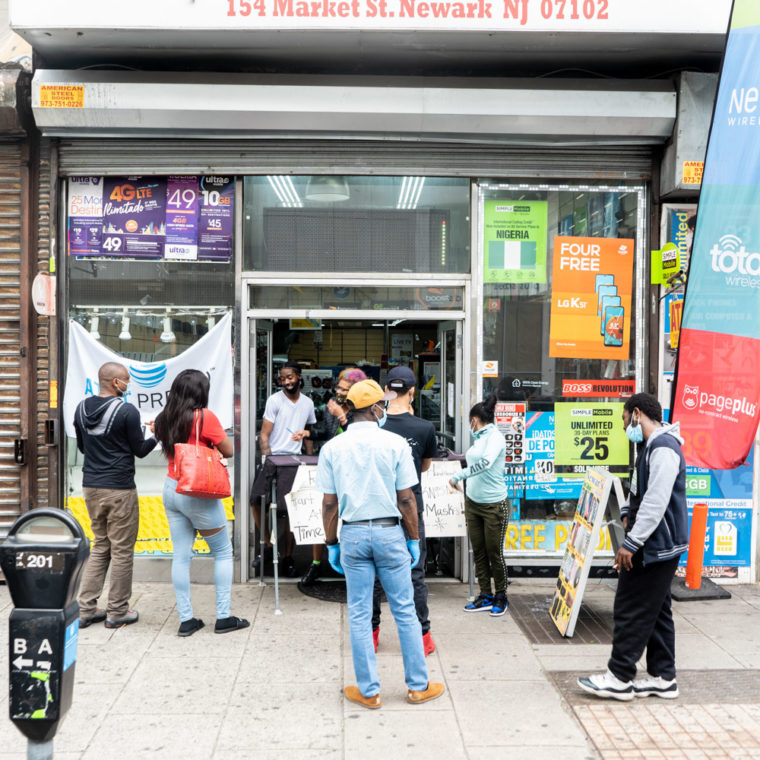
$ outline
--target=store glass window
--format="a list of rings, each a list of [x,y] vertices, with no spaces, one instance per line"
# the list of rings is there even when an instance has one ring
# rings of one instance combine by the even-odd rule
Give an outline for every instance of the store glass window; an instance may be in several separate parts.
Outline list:
[[[194,368],[208,373],[212,382],[211,396],[224,385],[226,400],[220,406],[223,424],[232,427],[233,386],[231,349],[234,333],[230,312],[234,304],[234,177],[74,177],[64,183],[67,212],[66,300],[68,308],[67,384],[64,409],[67,437],[67,504],[81,521],[87,522],[82,495],[82,456],[72,435],[73,410],[80,399],[98,393],[97,368],[106,361],[118,361],[128,368],[131,379],[127,399],[137,407],[144,422],[154,419],[164,406],[171,379],[183,368]],[[169,537],[160,497],[166,472],[166,461],[158,447],[144,459],[136,461],[136,484],[140,501],[141,525],[136,554],[167,554]]]
[[[470,257],[470,184],[468,179],[430,177],[318,176],[275,176],[245,178],[244,183],[244,269],[257,271],[302,272],[462,273],[469,271]]]
[[[589,466],[603,467],[625,478],[630,466],[629,446],[619,417],[626,396],[634,392],[636,380],[644,372],[638,307],[645,284],[642,247],[645,240],[646,196],[643,185],[614,184],[551,185],[484,182],[479,185],[480,261],[483,282],[482,325],[482,395],[497,394],[506,415],[515,415],[522,445],[508,454],[507,477],[515,503],[514,519],[569,519],[579,496],[584,473]],[[561,547],[518,540],[512,551],[560,551]]]

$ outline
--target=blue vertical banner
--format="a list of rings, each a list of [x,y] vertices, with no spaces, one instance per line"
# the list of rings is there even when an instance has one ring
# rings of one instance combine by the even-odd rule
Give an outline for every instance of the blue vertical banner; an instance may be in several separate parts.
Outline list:
[[[672,418],[681,424],[686,460],[690,465],[715,469],[731,469],[743,464],[751,448],[760,416],[760,149],[760,4],[755,0],[735,0],[733,7],[706,158],[681,328]]]

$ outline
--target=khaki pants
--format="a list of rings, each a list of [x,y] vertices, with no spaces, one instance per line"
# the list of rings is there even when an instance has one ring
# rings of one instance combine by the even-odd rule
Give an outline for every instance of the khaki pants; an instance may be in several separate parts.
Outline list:
[[[136,490],[92,488],[83,488],[84,496],[94,535],[94,541],[81,584],[79,599],[81,617],[90,617],[95,614],[97,602],[102,592],[107,570],[111,564],[110,590],[106,612],[109,618],[120,618],[128,612],[132,589],[134,546],[137,538],[139,521],[139,508]]]

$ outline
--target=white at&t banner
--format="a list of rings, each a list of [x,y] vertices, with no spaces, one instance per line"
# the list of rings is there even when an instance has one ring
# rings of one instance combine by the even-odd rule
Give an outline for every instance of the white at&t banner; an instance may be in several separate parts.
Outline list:
[[[231,339],[231,314],[229,313],[201,339],[178,356],[164,361],[148,363],[126,359],[97,341],[79,324],[72,320],[69,324],[69,354],[63,408],[66,435],[75,437],[73,422],[76,406],[85,397],[99,394],[98,370],[104,363],[114,362],[127,366],[131,379],[125,400],[136,406],[144,423],[154,420],[164,407],[173,380],[182,370],[195,369],[207,374],[210,380],[209,407],[219,419],[225,430],[233,426],[233,402],[234,396]]]

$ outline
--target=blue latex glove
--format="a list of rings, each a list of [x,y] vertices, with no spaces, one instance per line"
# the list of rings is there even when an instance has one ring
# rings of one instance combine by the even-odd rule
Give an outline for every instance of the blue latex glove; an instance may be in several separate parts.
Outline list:
[[[420,557],[420,541],[418,540],[407,539],[406,543],[411,557],[411,564],[413,568],[418,564]]]
[[[329,564],[335,571],[341,575],[345,575],[340,560],[340,543],[327,546]],[[419,557],[419,550],[418,555]]]

